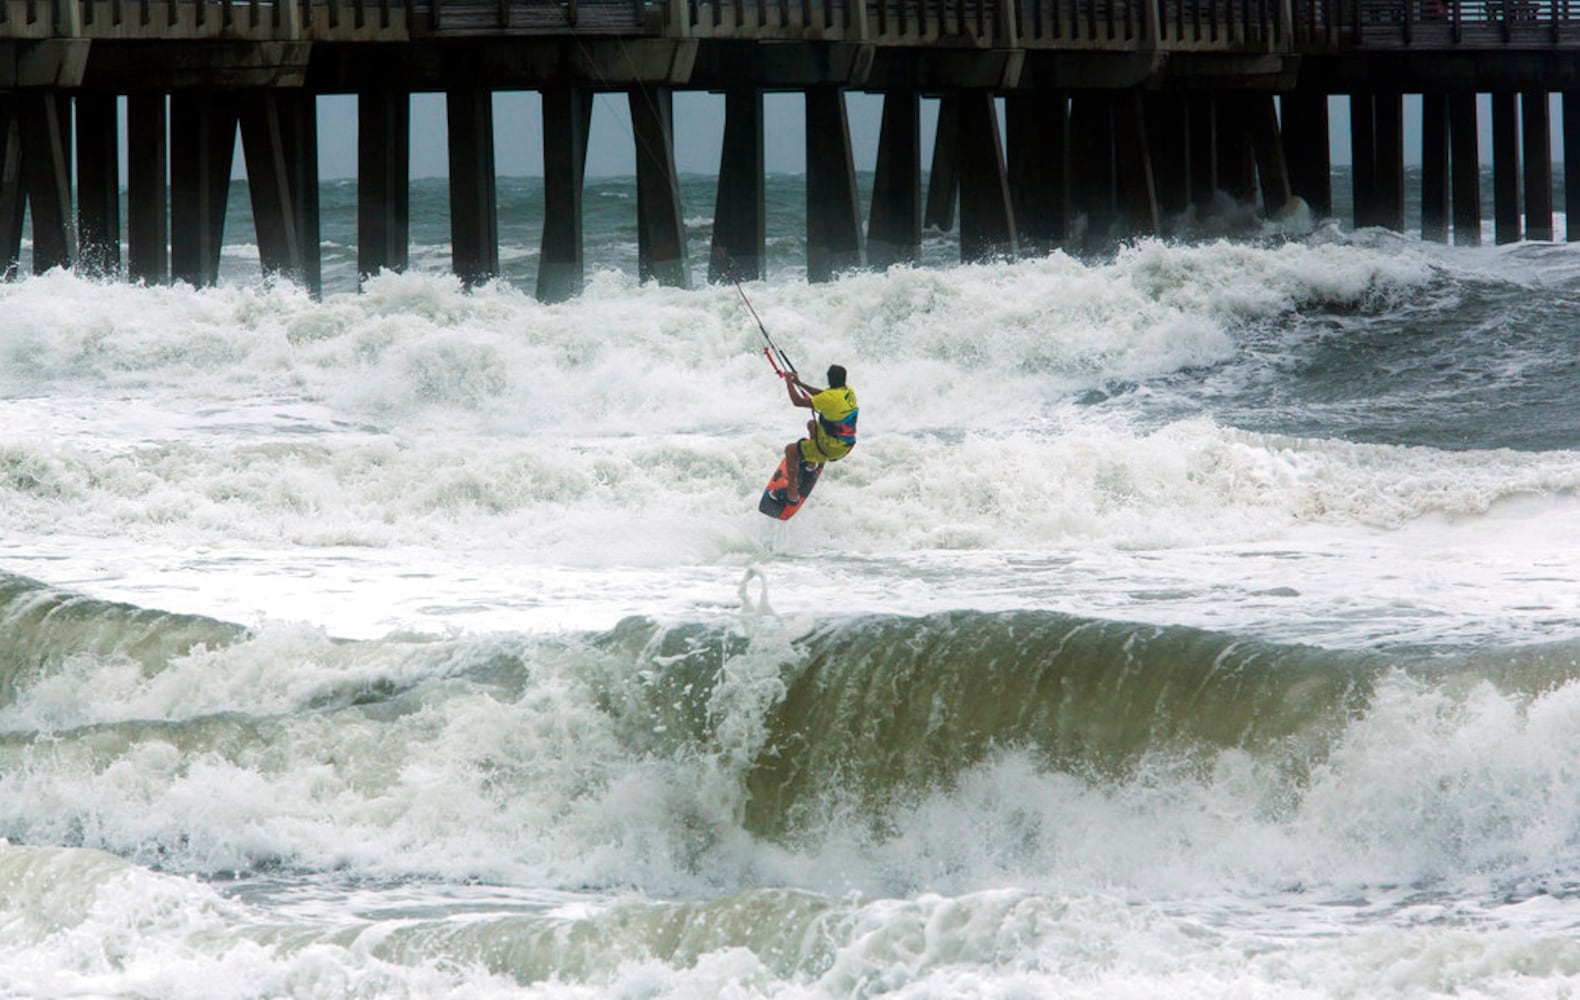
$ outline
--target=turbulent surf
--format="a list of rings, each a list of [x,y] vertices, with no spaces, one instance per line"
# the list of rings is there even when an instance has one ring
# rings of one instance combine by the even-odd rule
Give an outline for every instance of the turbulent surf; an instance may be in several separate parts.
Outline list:
[[[763,472],[804,425],[761,360],[761,338],[732,286],[663,289],[607,269],[580,300],[543,306],[508,279],[472,291],[424,266],[323,297],[238,277],[252,248],[227,248],[231,278],[213,289],[121,287],[54,273],[0,286],[0,995],[38,996],[976,996],[1555,996],[1579,987],[1580,740],[1580,458],[1570,324],[1580,259],[1563,246],[1452,248],[1324,227],[1228,242],[1134,244],[1109,257],[904,268],[808,287],[778,245],[772,275],[746,291],[806,369],[845,364],[863,399],[862,444],[790,523],[757,514]],[[618,260],[624,231],[595,196],[589,229]],[[501,256],[532,274],[526,243]]]

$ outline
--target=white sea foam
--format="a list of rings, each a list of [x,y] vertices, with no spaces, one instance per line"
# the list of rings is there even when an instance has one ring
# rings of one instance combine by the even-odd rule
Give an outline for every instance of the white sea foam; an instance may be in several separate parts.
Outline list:
[[[163,844],[162,864],[182,869],[259,858],[355,871],[359,880],[243,881],[233,894],[86,850],[0,845],[0,987],[29,995],[134,990],[172,996],[212,995],[212,976],[232,976],[239,995],[387,992],[492,994],[544,976],[544,960],[559,972],[534,988],[542,996],[689,995],[724,989],[746,996],[842,996],[875,992],[992,996],[1010,988],[1096,996],[1129,990],[1206,998],[1226,991],[1403,996],[1471,988],[1496,995],[1545,996],[1580,970],[1573,934],[1574,802],[1560,790],[1577,763],[1569,733],[1580,705],[1574,683],[1533,697],[1503,694],[1484,684],[1459,692],[1394,676],[1306,781],[1231,749],[1205,769],[1157,758],[1120,783],[1046,772],[1019,753],[1002,753],[944,789],[892,814],[881,827],[835,817],[793,850],[730,833],[729,802],[708,797],[730,757],[661,760],[621,746],[608,717],[544,663],[534,688],[513,704],[453,687],[382,738],[373,720],[295,713],[242,740],[220,737],[178,747],[155,729],[137,737],[98,775],[84,752],[41,746],[0,766],[0,789],[42,840],[51,818],[91,817],[79,837],[133,856],[141,843]],[[717,702],[749,729],[761,725],[761,704],[750,696]],[[401,873],[450,876],[451,882],[390,881]],[[643,897],[588,885],[643,885]],[[763,679],[747,669],[740,696]]]
[[[317,927],[282,928],[265,915],[191,879],[155,873],[96,851],[10,846],[0,840],[0,927],[6,931],[0,950],[0,992],[10,996],[45,997],[134,995],[186,998],[286,996],[519,996],[517,984],[477,968],[459,972],[434,959],[392,962],[379,957],[377,945],[389,928],[347,916]]]
[[[4,311],[1,547],[21,570],[96,593],[251,621],[300,617],[343,634],[370,635],[397,628],[602,626],[634,610],[691,615],[728,607],[742,567],[769,559],[786,595],[837,578],[844,608],[928,611],[953,601],[996,609],[1024,601],[1087,612],[1268,629],[1266,604],[1240,592],[1280,588],[1304,595],[1287,635],[1347,643],[1373,641],[1387,628],[1332,629],[1346,594],[1391,590],[1400,533],[1480,554],[1486,576],[1429,562],[1447,580],[1398,597],[1419,604],[1420,616],[1393,634],[1418,639],[1429,618],[1487,601],[1495,632],[1519,618],[1516,608],[1574,604],[1574,580],[1545,576],[1538,593],[1492,554],[1488,537],[1527,548],[1497,512],[1518,497],[1546,498],[1546,517],[1569,518],[1580,465],[1573,452],[1449,451],[1269,435],[1190,416],[1159,422],[1147,407],[1149,379],[1232,362],[1241,346],[1302,308],[1385,309],[1443,280],[1434,254],[1398,240],[1372,249],[1336,240],[1274,246],[1137,244],[1107,263],[1081,263],[1059,254],[1018,263],[850,276],[827,286],[751,282],[746,294],[811,378],[825,361],[845,362],[862,397],[862,442],[852,459],[831,467],[814,503],[790,526],[769,523],[751,509],[779,449],[802,428],[760,354],[761,338],[732,286],[664,290],[606,271],[575,302],[546,306],[501,283],[464,293],[453,277],[419,274],[377,276],[362,293],[315,301],[291,286],[145,289],[83,281],[60,272],[0,287]],[[1081,393],[1118,383],[1138,387],[1103,407],[1083,406]],[[799,562],[833,550],[851,564],[815,567]],[[1180,595],[1135,609],[1129,593]]]

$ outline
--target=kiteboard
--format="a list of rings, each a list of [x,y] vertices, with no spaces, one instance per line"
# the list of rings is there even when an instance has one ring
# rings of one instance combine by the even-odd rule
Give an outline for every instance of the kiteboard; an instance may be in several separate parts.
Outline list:
[[[823,463],[799,462],[799,501],[792,505],[785,501],[785,487],[790,483],[786,457],[781,457],[779,465],[763,492],[758,508],[763,514],[782,520],[788,520],[801,508],[818,480],[824,467]]]

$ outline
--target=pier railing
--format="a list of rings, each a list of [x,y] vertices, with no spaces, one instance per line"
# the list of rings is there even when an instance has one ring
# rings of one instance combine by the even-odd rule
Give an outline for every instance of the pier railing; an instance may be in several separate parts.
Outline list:
[[[109,41],[161,40],[399,42],[428,38],[498,36],[654,37],[752,41],[816,41],[945,48],[1164,51],[1327,51],[1349,49],[1487,49],[1580,47],[1580,0],[0,0],[0,39],[84,38]]]

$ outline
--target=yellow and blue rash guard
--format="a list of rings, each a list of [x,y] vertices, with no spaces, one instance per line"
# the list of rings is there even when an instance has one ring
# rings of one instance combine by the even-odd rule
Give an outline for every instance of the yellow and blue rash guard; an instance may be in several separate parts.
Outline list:
[[[847,386],[827,389],[811,397],[812,407],[817,414],[816,437],[799,442],[803,461],[812,462],[835,461],[845,456],[855,444],[858,409],[856,395],[852,389]]]

